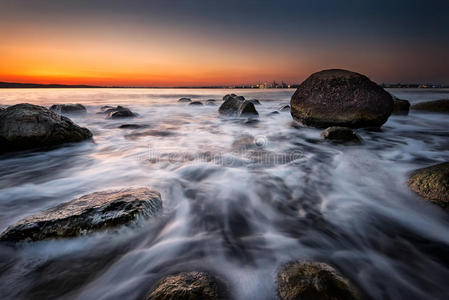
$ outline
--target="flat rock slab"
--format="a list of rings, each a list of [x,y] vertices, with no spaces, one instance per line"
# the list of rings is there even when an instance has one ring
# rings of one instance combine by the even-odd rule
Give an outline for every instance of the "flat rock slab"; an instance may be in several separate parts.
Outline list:
[[[34,241],[52,238],[57,238],[74,237],[98,230],[110,228],[129,223],[141,217],[147,218],[153,215],[162,208],[162,201],[159,193],[145,188],[131,188],[118,191],[104,191],[92,193],[66,203],[64,203],[21,220],[15,224],[7,228],[0,236],[1,241],[19,242],[20,241]]]

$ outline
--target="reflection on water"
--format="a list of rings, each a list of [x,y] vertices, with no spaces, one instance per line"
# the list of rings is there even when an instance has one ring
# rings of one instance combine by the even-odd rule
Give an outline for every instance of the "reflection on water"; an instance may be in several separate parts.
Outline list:
[[[356,146],[341,146],[328,143],[320,139],[320,129],[298,128],[288,112],[270,114],[289,100],[294,90],[94,89],[26,89],[0,91],[0,104],[5,105],[26,102],[48,106],[57,103],[81,103],[87,106],[88,115],[71,117],[75,122],[90,129],[94,134],[94,143],[87,142],[43,152],[25,152],[0,156],[0,231],[23,217],[87,193],[130,186],[147,186],[160,191],[164,202],[164,213],[157,218],[137,225],[68,240],[46,241],[22,245],[15,249],[0,245],[0,298],[139,299],[164,275],[180,271],[203,270],[214,272],[226,280],[237,299],[272,299],[276,297],[274,275],[281,262],[297,259],[314,259],[329,262],[358,284],[371,299],[443,299],[447,297],[449,282],[449,220],[446,213],[422,200],[407,189],[405,183],[409,170],[449,160],[449,119],[443,115],[411,112],[409,116],[392,116],[379,132],[360,130],[364,143]],[[188,106],[176,100],[186,96],[196,100],[217,99],[230,92],[261,100],[262,104],[256,107],[260,115],[260,122],[250,124],[218,118],[217,106]],[[448,90],[390,90],[396,96],[415,102],[448,97]],[[105,104],[126,106],[139,114],[138,118],[127,120],[108,120],[96,113]],[[118,128],[123,124],[138,124],[142,128]]]

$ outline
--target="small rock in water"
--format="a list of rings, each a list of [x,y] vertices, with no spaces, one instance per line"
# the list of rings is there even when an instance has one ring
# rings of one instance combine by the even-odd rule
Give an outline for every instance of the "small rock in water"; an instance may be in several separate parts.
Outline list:
[[[286,111],[290,111],[290,106],[288,105],[285,105],[281,106],[279,110],[282,112]]]
[[[14,105],[0,111],[0,153],[5,152],[23,150],[58,145],[71,142],[79,142],[91,138],[92,134],[88,129],[80,127],[74,123],[67,117],[57,114],[44,107],[25,103]]]
[[[62,238],[79,236],[93,231],[115,227],[135,221],[139,217],[149,217],[153,215],[162,208],[161,196],[158,192],[150,190],[146,188],[130,188],[119,191],[105,191],[92,193],[62,204],[26,218],[7,228],[0,236],[1,241],[17,242],[22,241],[34,241],[52,238]]]
[[[354,133],[352,129],[347,127],[343,127],[333,126],[335,127],[330,127],[325,130],[321,133],[321,136],[326,139],[339,142],[361,142],[361,138],[355,133]]]
[[[446,209],[449,209],[449,162],[445,162],[425,168],[414,171],[409,177],[408,184],[411,190],[425,199]]]
[[[190,105],[197,106],[201,106],[204,104],[202,102],[198,101],[194,101],[190,103],[188,104]]]
[[[257,99],[250,99],[249,101],[255,105],[261,105],[260,101]]]
[[[118,128],[125,129],[134,129],[145,128],[149,127],[147,125],[131,124],[123,124],[118,127]]]
[[[83,114],[87,113],[87,111],[85,107],[83,105],[79,104],[55,104],[50,107],[50,110],[61,114]]]
[[[393,112],[391,113],[398,115],[408,115],[410,107],[410,102],[407,100],[398,99],[397,97],[393,96]]]
[[[433,101],[423,102],[412,105],[411,108],[412,110],[416,110],[428,112],[449,113],[449,99],[440,99],[442,100],[437,100]]]
[[[388,120],[393,108],[393,100],[390,94],[378,85],[365,76],[357,73],[344,70],[334,69],[318,72],[313,74],[304,81],[298,88],[291,99],[291,115],[297,121],[307,126],[311,126],[321,128],[325,128],[333,126],[341,126],[354,128],[375,127],[380,127]]]
[[[178,102],[182,102],[186,103],[187,102],[191,102],[191,100],[192,99],[183,97],[179,99]]]
[[[117,106],[117,107],[104,110],[104,113],[107,114],[107,118],[112,119],[121,118],[125,118],[136,117],[137,115],[128,108],[121,106]]]
[[[203,272],[184,272],[174,275],[168,276],[159,281],[150,293],[146,297],[147,300],[167,300],[184,299],[188,300],[205,299],[203,300],[230,299],[227,290],[220,281],[207,273]]]
[[[246,100],[242,100],[239,96],[235,97],[229,95],[224,96],[224,98],[228,99],[224,101],[220,107],[219,110],[220,115],[228,116],[241,117],[254,117],[252,118],[258,117],[258,113],[254,106],[252,102]]]
[[[333,268],[325,263],[315,262],[295,262],[284,265],[278,273],[277,282],[279,298],[283,300],[294,300],[298,299],[313,300],[350,300],[361,299],[359,293],[348,280],[344,278]]]
[[[273,111],[269,113],[268,116],[271,116],[277,115],[281,114],[277,111]]]
[[[206,105],[213,106],[217,105],[216,104],[216,100],[214,99],[210,99],[206,100]]]

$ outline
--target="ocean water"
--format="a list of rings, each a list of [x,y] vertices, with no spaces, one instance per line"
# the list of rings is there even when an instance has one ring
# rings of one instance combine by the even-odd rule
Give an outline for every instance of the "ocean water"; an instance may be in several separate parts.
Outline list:
[[[114,230],[74,238],[21,244],[14,248],[0,244],[0,299],[141,299],[162,276],[182,271],[198,270],[211,272],[224,279],[235,299],[276,299],[276,271],[285,262],[304,259],[328,262],[349,278],[371,299],[447,299],[449,294],[449,219],[447,213],[419,198],[406,187],[407,174],[414,169],[449,160],[449,119],[447,115],[412,112],[407,116],[392,116],[380,131],[357,130],[365,142],[354,146],[334,145],[322,140],[318,129],[297,127],[288,111],[270,115],[289,100],[295,90],[155,89],[0,89],[0,106],[26,102],[47,106],[57,103],[83,103],[89,112],[83,116],[71,116],[72,121],[93,131],[94,141],[68,145],[48,151],[22,152],[0,156],[0,231],[24,217],[91,192],[103,190],[145,186],[162,192],[164,210],[158,217]],[[217,111],[223,95],[231,92],[262,101],[257,107],[260,122],[247,124],[241,121],[220,118]],[[449,90],[391,89],[391,93],[412,103],[449,97]],[[135,119],[109,120],[97,113],[102,105],[125,105],[140,115]],[[217,99],[217,106],[190,106],[176,101],[181,97],[189,97],[193,100]],[[119,129],[125,123],[146,125],[140,129]]]

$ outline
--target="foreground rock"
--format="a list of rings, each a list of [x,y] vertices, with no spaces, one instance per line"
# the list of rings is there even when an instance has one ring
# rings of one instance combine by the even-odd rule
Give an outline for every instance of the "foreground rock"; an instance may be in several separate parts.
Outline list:
[[[107,113],[107,118],[111,119],[126,118],[130,118],[135,117],[138,115],[137,114],[133,112],[128,108],[122,106],[118,106],[116,107],[108,108],[103,111],[106,115]]]
[[[380,127],[386,122],[392,111],[393,107],[393,99],[389,93],[365,76],[360,74],[344,70],[333,69],[319,72],[313,74],[302,83],[291,98],[291,114],[294,119],[308,126],[323,128],[334,126],[341,126],[354,128],[369,127]]]
[[[425,199],[434,203],[445,209],[449,209],[449,162],[439,164],[414,171],[410,176],[408,182],[410,189]]]
[[[411,109],[416,110],[429,112],[448,113],[449,113],[449,99],[440,99],[442,100],[437,100],[433,101],[423,102],[412,105]]]
[[[107,191],[97,192],[83,196],[77,199],[64,203],[32,216],[28,217],[9,227],[0,235],[0,240],[13,242],[26,241],[34,241],[52,238],[61,238],[78,236],[89,232],[114,227],[132,222],[141,216],[146,217],[151,216],[161,209],[162,205],[161,197],[159,193],[145,188],[137,188],[118,191]]]
[[[224,299],[229,299],[226,289],[223,286],[217,279],[204,272],[184,272],[174,275],[168,276],[159,281],[155,287],[146,298],[148,300],[168,300],[181,299],[190,300],[203,299],[207,300]]]
[[[325,130],[321,133],[321,136],[325,139],[337,142],[354,142],[358,143],[361,142],[361,138],[355,133],[354,133],[352,129],[347,127],[343,127],[333,126],[335,127],[330,127]]]
[[[91,138],[92,134],[88,129],[80,127],[72,122],[69,118],[57,114],[44,107],[30,104],[17,104],[0,111],[0,153],[5,152],[52,146],[70,142],[79,142]]]
[[[344,300],[361,299],[356,289],[352,286],[350,282],[337,273],[335,269],[325,263],[313,262],[296,262],[287,264],[279,271],[277,279],[279,298],[283,300],[294,300],[298,299],[313,300]]]
[[[219,108],[219,113],[224,116],[243,117],[258,117],[258,113],[254,106],[252,102],[246,100],[241,96],[236,96],[234,97],[230,95],[227,95],[223,98],[227,98],[226,99]]]
[[[87,113],[87,110],[83,105],[79,104],[55,104],[50,107],[51,112],[52,111],[62,114],[83,114]]]
[[[181,98],[177,101],[180,102],[184,102],[185,103],[193,101],[189,98],[182,97],[184,98]]]
[[[410,108],[410,102],[407,100],[398,99],[397,97],[393,96],[393,109],[392,113],[394,114],[401,115],[408,115]]]

